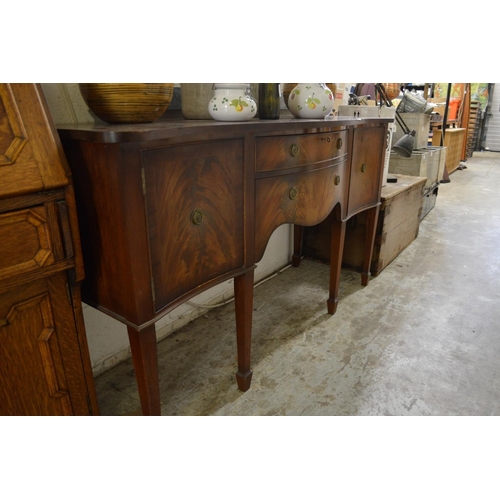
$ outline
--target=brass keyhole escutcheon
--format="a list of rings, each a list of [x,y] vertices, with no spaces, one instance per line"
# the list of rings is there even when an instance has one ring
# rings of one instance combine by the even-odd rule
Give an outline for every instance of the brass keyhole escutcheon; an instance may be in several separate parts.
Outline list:
[[[291,200],[295,200],[297,198],[298,194],[298,190],[294,187],[290,189],[289,193],[289,197]]]
[[[195,210],[192,214],[191,216],[191,220],[194,225],[200,225],[203,219],[203,214],[201,210]]]
[[[342,149],[343,143],[341,138],[338,138],[336,147],[337,147],[338,150]]]
[[[335,177],[334,182],[335,185],[339,185],[340,183],[340,175],[337,174]]]
[[[292,144],[289,148],[289,154],[293,157],[295,157],[299,155],[300,149],[298,145],[296,144]]]
[[[327,138],[323,137],[319,140],[324,141],[325,141],[329,143],[331,142],[331,140],[330,136],[325,137]]]
[[[367,168],[367,165],[366,164],[362,164],[361,168],[361,172],[363,173],[366,172]]]

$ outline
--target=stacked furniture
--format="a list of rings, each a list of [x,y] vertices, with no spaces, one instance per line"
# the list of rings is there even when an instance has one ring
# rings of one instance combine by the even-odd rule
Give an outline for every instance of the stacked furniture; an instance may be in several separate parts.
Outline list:
[[[0,84],[0,348],[2,354],[0,366],[0,415],[89,415],[98,413],[98,409],[82,313],[80,285],[84,275],[74,196],[70,172],[40,86],[36,84],[5,84]]]
[[[481,103],[478,101],[471,101],[470,106],[469,118],[467,132],[466,158],[472,157],[473,153],[477,148],[478,140],[480,131],[481,119]]]

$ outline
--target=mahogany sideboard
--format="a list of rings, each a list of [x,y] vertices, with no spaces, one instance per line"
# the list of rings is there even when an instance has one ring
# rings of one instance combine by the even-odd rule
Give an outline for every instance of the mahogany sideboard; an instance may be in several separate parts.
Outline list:
[[[320,223],[333,211],[329,298],[327,302],[328,312],[333,315],[336,309],[346,221],[356,213],[367,209],[367,226],[362,283],[367,285],[379,206],[389,118],[314,120],[297,119],[290,117],[267,121],[255,119],[245,122],[218,122],[211,120],[164,119],[150,124],[132,125],[110,125],[102,123],[58,126],[60,136],[74,179],[86,277],[82,285],[82,295],[85,302],[124,323],[127,327],[143,415],[160,415],[160,404],[155,321],[199,292],[234,277],[238,371],[236,375],[239,390],[246,391],[250,386],[252,374],[250,362],[254,274],[255,265],[262,258],[270,236],[277,227],[286,223],[294,224],[294,265],[299,266],[302,228]]]

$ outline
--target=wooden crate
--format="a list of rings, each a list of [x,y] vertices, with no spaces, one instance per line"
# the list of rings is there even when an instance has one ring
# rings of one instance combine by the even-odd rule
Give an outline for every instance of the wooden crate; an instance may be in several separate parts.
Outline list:
[[[430,114],[420,113],[401,113],[400,115],[404,122],[410,130],[415,130],[415,148],[423,148],[428,145],[430,126],[430,121],[431,117]],[[401,127],[397,123],[397,128],[393,135],[392,144],[394,144],[405,135]]]
[[[438,176],[440,161],[440,151],[436,148],[424,148],[422,149],[415,149],[409,158],[403,157],[393,152],[390,154],[389,167],[389,173],[422,177],[427,177],[425,188],[429,188],[435,184],[438,180]]]
[[[446,130],[444,138],[444,146],[447,147],[446,160],[446,168],[449,175],[459,167],[461,161],[466,158],[461,158],[462,154],[462,148],[466,130],[465,128],[450,128]],[[442,130],[436,128],[433,132],[432,143],[433,146],[440,146]]]
[[[444,147],[438,146],[430,146],[426,149],[433,149],[438,151],[439,158],[438,163],[438,169],[437,176],[435,180],[438,183],[443,179],[446,162],[446,154],[447,148],[443,146]]]
[[[417,237],[423,200],[422,194],[426,178],[411,176],[393,175],[398,179],[398,183],[389,183],[382,189],[381,202],[371,265],[370,270],[375,277]],[[362,212],[347,221],[345,243],[342,264],[346,267],[361,271],[363,259],[363,246],[366,228],[366,214]],[[304,236],[303,253],[305,257],[329,263],[330,243],[330,229],[331,219],[330,217],[318,225],[304,229]]]
[[[422,209],[420,219],[421,221],[432,209],[436,204],[439,186],[439,183],[435,183],[434,185],[429,188],[423,190],[423,198]]]

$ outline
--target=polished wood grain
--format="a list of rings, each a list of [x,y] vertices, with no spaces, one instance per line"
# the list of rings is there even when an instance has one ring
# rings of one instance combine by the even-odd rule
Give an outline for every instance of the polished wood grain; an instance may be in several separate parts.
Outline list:
[[[294,264],[300,264],[302,228],[316,224],[332,215],[331,284],[325,296],[328,311],[334,314],[338,301],[338,288],[346,220],[351,214],[378,207],[388,123],[391,119],[371,119],[299,120],[285,116],[271,123],[254,120],[236,123],[169,119],[145,125],[61,125],[59,132],[74,176],[86,275],[82,290],[85,301],[127,325],[143,415],[161,414],[154,323],[186,300],[219,283],[234,277],[236,329],[238,364],[236,379],[240,390],[248,391],[252,377],[251,350],[254,270],[274,230],[282,224],[293,223],[296,229]],[[353,170],[359,161],[370,164],[362,176]],[[368,255],[370,243],[365,241],[366,259]]]
[[[283,169],[287,169],[307,165],[313,165],[339,157],[346,154],[347,148],[347,130],[333,132],[299,135],[287,135],[275,137],[269,137],[257,138],[256,143],[256,158],[255,163],[257,172],[273,171]]]
[[[69,169],[39,84],[0,84],[0,251],[0,349],[2,356],[0,367],[0,415],[80,415],[99,414],[83,320],[79,287],[84,275],[76,215],[76,208]]]
[[[244,267],[244,231],[243,140],[233,140],[216,143],[205,143],[195,146],[189,145],[149,150],[142,153],[146,213],[151,264],[155,296],[155,309],[159,311],[180,296],[222,274]],[[167,166],[164,159],[169,158]]]

